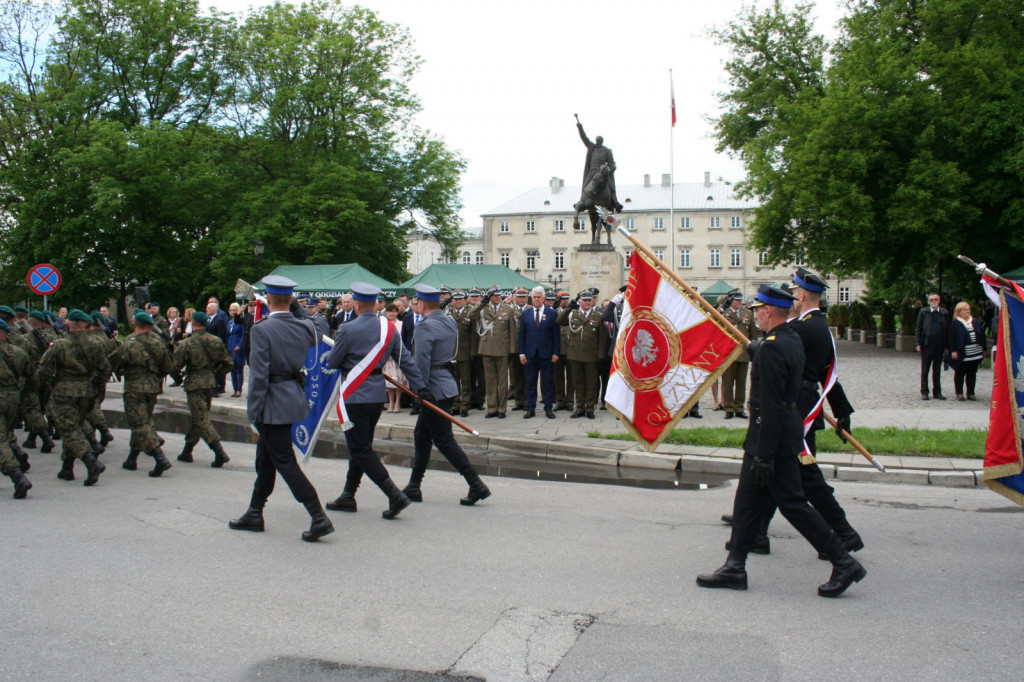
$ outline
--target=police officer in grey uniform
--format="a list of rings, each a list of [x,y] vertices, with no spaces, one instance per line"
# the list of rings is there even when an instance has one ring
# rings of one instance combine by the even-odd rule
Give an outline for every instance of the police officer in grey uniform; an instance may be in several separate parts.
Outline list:
[[[264,530],[263,508],[274,487],[277,472],[281,474],[296,500],[305,506],[311,517],[310,529],[302,533],[302,540],[312,542],[335,531],[333,525],[324,512],[316,491],[299,466],[292,445],[291,435],[293,424],[307,416],[309,408],[301,381],[301,372],[308,349],[316,344],[316,330],[312,323],[295,317],[289,310],[295,282],[283,276],[270,275],[264,278],[270,314],[252,326],[250,344],[250,375],[247,402],[247,417],[259,433],[255,464],[257,476],[249,508],[242,517],[229,521],[229,528],[260,532]]]
[[[459,393],[450,364],[455,353],[458,330],[454,319],[440,311],[441,291],[425,284],[416,284],[415,288],[422,303],[424,316],[414,331],[414,361],[420,375],[425,378],[426,387],[419,392],[420,399],[433,403],[446,412],[450,412],[452,401]],[[490,490],[481,480],[475,469],[452,435],[452,421],[428,408],[420,411],[414,432],[415,457],[409,483],[403,491],[411,501],[422,502],[421,483],[428,465],[432,446],[437,448],[466,480],[470,487],[468,495],[460,500],[460,504],[469,506],[490,496]]]
[[[394,519],[411,501],[393,482],[372,446],[375,428],[386,400],[385,381],[381,370],[389,358],[393,358],[404,373],[411,388],[416,391],[424,387],[420,373],[396,331],[375,362],[370,373],[344,403],[353,426],[344,432],[349,454],[349,468],[343,493],[335,500],[327,503],[328,510],[357,512],[355,495],[364,472],[389,498],[389,508],[382,513],[384,519]],[[374,314],[376,300],[381,291],[379,287],[363,282],[353,282],[350,286],[358,315],[355,320],[338,327],[335,344],[328,358],[328,366],[340,370],[343,382],[356,365],[370,354],[382,339],[381,319]]]

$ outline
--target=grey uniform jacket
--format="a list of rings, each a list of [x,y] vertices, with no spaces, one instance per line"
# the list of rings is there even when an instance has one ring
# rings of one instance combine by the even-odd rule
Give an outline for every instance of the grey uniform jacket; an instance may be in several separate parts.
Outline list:
[[[247,402],[247,414],[250,422],[277,425],[292,424],[306,417],[309,409],[303,388],[298,381],[284,378],[303,369],[308,349],[314,345],[315,328],[310,320],[299,320],[289,312],[274,313],[253,325],[250,332],[249,387]]]
[[[458,386],[451,371],[447,368],[446,363],[454,359],[458,329],[455,320],[438,309],[423,318],[414,331],[414,361],[420,376],[425,377],[427,387],[437,399],[453,398],[459,394]]]
[[[344,381],[348,374],[374,347],[380,339],[381,330],[380,319],[372,312],[364,312],[348,323],[338,327],[334,347],[328,357],[328,365],[341,371],[341,381]],[[346,402],[350,404],[373,403],[382,403],[386,401],[386,383],[382,374],[377,371],[383,367],[389,357],[394,359],[406,376],[410,388],[418,392],[424,385],[419,372],[414,363],[410,353],[405,349],[398,331],[393,334],[391,342],[375,367],[375,372],[368,376]]]

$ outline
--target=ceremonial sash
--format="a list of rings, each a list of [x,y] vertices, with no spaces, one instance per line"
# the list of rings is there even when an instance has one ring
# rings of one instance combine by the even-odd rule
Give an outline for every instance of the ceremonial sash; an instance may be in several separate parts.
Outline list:
[[[354,424],[348,418],[345,402],[362,384],[379,364],[394,336],[395,328],[386,317],[379,318],[381,329],[380,337],[377,343],[347,374],[345,379],[339,386],[339,398],[336,404],[336,411],[343,430],[349,430]]]
[[[820,397],[803,421],[803,449],[799,456],[801,463],[806,465],[815,464],[816,460],[810,450],[805,437],[810,431],[814,423],[822,411],[825,398],[836,383],[838,378],[837,366],[837,356],[834,338],[830,332],[829,336],[833,351],[833,358],[829,364]]]

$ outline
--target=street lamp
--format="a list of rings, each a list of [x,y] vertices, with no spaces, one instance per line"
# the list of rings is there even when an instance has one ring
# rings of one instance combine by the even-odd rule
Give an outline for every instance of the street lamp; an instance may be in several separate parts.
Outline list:
[[[255,242],[253,249],[254,254],[257,260],[257,281],[262,280],[262,259],[265,248],[265,243],[260,239]]]

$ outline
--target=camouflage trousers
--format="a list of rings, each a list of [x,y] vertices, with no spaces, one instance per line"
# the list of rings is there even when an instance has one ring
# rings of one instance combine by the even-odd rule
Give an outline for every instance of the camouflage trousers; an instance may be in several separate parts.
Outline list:
[[[22,392],[21,399],[20,410],[25,423],[25,430],[31,434],[37,434],[43,430],[47,425],[46,419],[43,409],[43,401],[39,391],[34,389],[27,389]]]
[[[107,425],[102,410],[102,404],[105,399],[106,393],[106,386],[104,384],[95,398],[92,408],[87,412],[86,417],[88,424],[94,429]]]
[[[186,391],[187,401],[191,415],[191,425],[185,439],[186,444],[196,445],[201,438],[209,445],[219,441],[220,437],[214,428],[209,417],[209,411],[216,388],[205,388]]]
[[[148,453],[160,445],[153,421],[153,414],[158,394],[136,391],[126,391],[123,395],[124,412],[131,432],[129,449]]]
[[[52,396],[49,409],[62,438],[62,460],[81,459],[86,453],[91,452],[91,447],[86,438],[83,427],[87,413],[93,408],[94,400],[93,396],[81,397]]]
[[[17,419],[19,406],[19,395],[17,391],[4,390],[0,392],[0,473],[7,474],[11,469],[20,467],[20,463],[14,456],[9,444],[13,435],[13,426]]]

